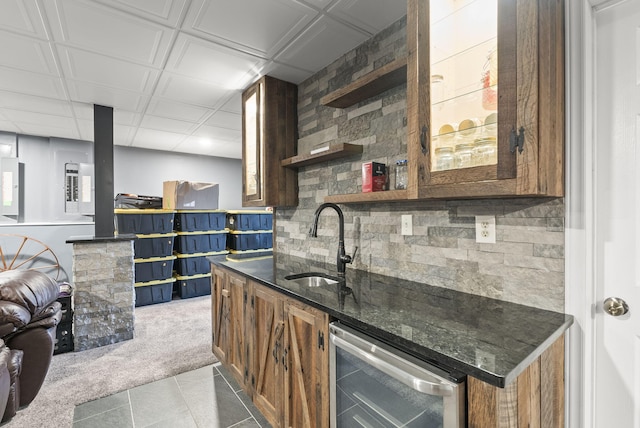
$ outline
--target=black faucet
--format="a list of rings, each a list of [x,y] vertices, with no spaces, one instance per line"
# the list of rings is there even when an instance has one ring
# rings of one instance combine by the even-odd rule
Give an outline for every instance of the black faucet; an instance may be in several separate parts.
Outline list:
[[[309,232],[309,236],[313,237],[317,237],[318,220],[321,212],[326,208],[332,208],[337,212],[339,219],[339,238],[337,258],[337,267],[338,275],[342,277],[345,276],[346,266],[347,263],[351,263],[355,257],[358,248],[356,246],[355,248],[353,256],[346,255],[344,241],[344,218],[343,213],[339,206],[333,203],[324,203],[319,206],[315,212],[313,224]]]

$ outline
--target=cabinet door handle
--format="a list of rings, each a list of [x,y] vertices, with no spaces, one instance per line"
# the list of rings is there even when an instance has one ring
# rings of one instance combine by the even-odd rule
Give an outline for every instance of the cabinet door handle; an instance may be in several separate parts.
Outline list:
[[[420,136],[420,142],[422,149],[423,156],[424,155],[426,155],[429,149],[428,147],[427,136],[428,129],[426,125],[423,125]]]

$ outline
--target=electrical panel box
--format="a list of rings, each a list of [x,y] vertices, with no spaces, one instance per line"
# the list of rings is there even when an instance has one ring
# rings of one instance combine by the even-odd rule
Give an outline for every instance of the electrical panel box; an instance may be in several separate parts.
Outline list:
[[[19,163],[18,158],[0,158],[0,166],[1,194],[2,202],[0,208],[0,214],[7,216],[19,216]]]
[[[87,215],[94,215],[95,208],[94,199],[95,190],[94,175],[94,165],[86,163],[65,163],[65,212],[69,213]]]

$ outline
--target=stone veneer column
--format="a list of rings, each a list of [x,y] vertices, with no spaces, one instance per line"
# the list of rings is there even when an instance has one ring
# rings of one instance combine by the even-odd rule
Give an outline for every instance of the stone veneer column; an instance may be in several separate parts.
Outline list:
[[[73,265],[74,307],[73,330],[75,351],[80,351],[132,339],[134,332],[134,309],[135,303],[133,235],[105,238],[72,238],[66,242],[73,244]]]

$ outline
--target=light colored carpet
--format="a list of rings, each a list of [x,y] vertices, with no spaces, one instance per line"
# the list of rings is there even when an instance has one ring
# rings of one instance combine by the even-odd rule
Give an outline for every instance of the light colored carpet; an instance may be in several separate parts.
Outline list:
[[[28,428],[44,426],[71,427],[75,405],[113,394],[130,388],[175,375],[211,364],[217,361],[211,350],[211,304],[210,295],[135,308],[135,322],[134,339],[128,341],[80,352],[72,352],[55,355],[44,384],[35,400],[26,408],[19,411],[9,423],[4,424],[2,428]]]

